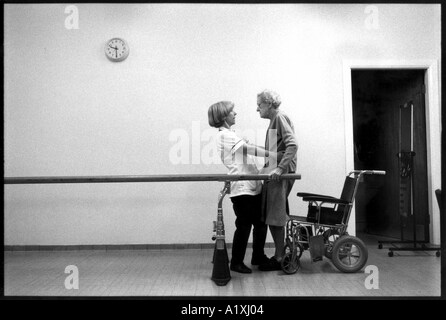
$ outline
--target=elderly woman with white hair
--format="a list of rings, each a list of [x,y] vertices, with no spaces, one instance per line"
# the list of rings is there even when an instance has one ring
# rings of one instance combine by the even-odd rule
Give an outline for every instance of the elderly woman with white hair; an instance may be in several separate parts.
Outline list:
[[[257,95],[257,109],[261,118],[270,119],[265,145],[266,150],[277,152],[277,164],[267,163],[265,166],[265,171],[270,171],[272,181],[265,181],[262,192],[263,196],[262,203],[262,209],[264,221],[268,225],[275,244],[275,255],[266,262],[258,266],[259,270],[266,271],[281,270],[281,261],[284,254],[285,240],[285,228],[289,213],[288,197],[294,184],[294,180],[279,180],[280,176],[285,173],[294,173],[296,169],[298,147],[294,131],[294,125],[287,115],[280,110],[281,100],[279,95],[273,91],[265,90]]]

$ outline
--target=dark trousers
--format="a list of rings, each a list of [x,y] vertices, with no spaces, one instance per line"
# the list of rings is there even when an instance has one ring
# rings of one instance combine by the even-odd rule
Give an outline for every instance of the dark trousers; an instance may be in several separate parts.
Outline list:
[[[261,219],[262,194],[254,196],[248,195],[243,195],[232,197],[231,199],[236,217],[235,226],[236,224],[236,229],[234,233],[231,264],[233,265],[243,263],[244,258],[252,226],[253,228],[253,253],[252,257],[255,259],[261,259],[264,255],[264,250],[267,234],[267,226]]]

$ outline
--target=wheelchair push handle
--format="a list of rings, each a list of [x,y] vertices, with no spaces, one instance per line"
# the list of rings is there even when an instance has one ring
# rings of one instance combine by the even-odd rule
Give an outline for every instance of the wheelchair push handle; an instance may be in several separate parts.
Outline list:
[[[362,175],[364,174],[381,175],[386,175],[386,171],[380,170],[353,170],[351,173]]]
[[[386,171],[380,170],[371,170],[371,172],[367,174],[383,175],[387,174],[386,173]]]

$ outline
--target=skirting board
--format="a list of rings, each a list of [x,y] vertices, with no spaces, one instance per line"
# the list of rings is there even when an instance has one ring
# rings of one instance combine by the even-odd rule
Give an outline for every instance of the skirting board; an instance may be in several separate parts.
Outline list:
[[[200,249],[215,249],[215,243],[204,243],[200,244],[140,244],[106,245],[4,245],[4,251],[66,251],[93,250],[101,250],[105,251],[114,250],[157,250]],[[274,243],[266,243],[264,248],[274,248]],[[232,248],[232,243],[227,243],[227,249]],[[252,244],[248,243],[248,248],[252,248]]]

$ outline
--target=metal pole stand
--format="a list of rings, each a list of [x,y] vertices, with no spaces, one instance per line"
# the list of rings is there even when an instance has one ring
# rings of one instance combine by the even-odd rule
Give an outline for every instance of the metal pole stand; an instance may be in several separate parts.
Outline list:
[[[215,235],[211,238],[216,241],[214,250],[213,261],[214,267],[213,265],[212,277],[211,279],[219,286],[224,286],[230,281],[231,277],[229,267],[229,259],[226,245],[225,240],[225,232],[223,218],[222,202],[225,195],[230,192],[230,182],[226,180],[224,187],[219,194],[218,207],[217,221],[214,221],[214,229]]]
[[[401,229],[401,241],[379,241],[378,249],[382,249],[384,243],[392,245],[389,249],[388,256],[391,257],[394,255],[394,251],[436,251],[436,256],[440,257],[440,248],[425,246],[430,242],[426,239],[422,240],[417,240],[417,220],[414,211],[414,192],[415,188],[414,169],[414,157],[416,154],[413,149],[414,147],[414,141],[413,134],[414,130],[413,113],[413,102],[409,101],[400,107],[399,112],[400,121],[399,136],[399,145],[400,151],[397,155],[399,159],[399,180],[400,188],[399,209]],[[412,222],[412,240],[405,240],[405,227]],[[412,244],[412,246],[400,247],[395,244]]]

